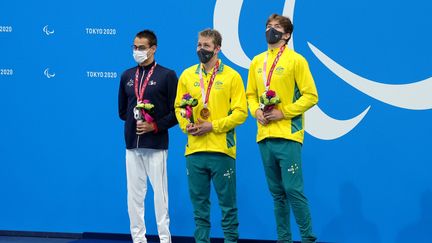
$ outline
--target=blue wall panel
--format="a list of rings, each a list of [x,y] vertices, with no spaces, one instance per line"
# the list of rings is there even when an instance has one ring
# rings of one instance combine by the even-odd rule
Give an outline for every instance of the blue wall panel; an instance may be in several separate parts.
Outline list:
[[[182,70],[198,61],[195,53],[198,30],[218,26],[224,37],[222,59],[241,74],[246,84],[248,66],[238,58],[244,54],[249,59],[266,49],[264,34],[265,21],[272,12],[294,15],[294,49],[308,59],[320,96],[319,108],[330,120],[316,119],[316,111],[310,112],[303,151],[305,189],[310,201],[315,232],[322,241],[350,242],[428,242],[432,237],[432,188],[430,144],[432,113],[432,65],[431,2],[422,0],[406,2],[385,0],[341,1],[267,1],[263,0],[173,1],[78,1],[69,2],[55,1],[2,1],[0,9],[0,106],[2,110],[0,124],[0,229],[24,231],[128,233],[123,132],[122,122],[117,117],[117,88],[122,71],[134,65],[130,46],[137,31],[147,28],[153,29],[158,36],[157,61],[181,74]],[[237,129],[238,145],[237,173],[240,232],[242,238],[276,239],[271,196],[268,192],[255,138],[256,123],[250,116],[245,124]],[[171,226],[173,235],[189,236],[193,234],[192,210],[188,195],[184,153],[185,137],[176,126],[170,131],[171,139],[168,164]],[[212,193],[212,236],[223,237],[216,198]],[[146,200],[148,233],[156,235],[151,191]],[[366,111],[356,126],[337,136],[349,120]],[[225,40],[235,40],[238,34],[240,49],[231,47]],[[300,238],[293,222],[294,238]],[[361,76],[358,87],[352,82]]]

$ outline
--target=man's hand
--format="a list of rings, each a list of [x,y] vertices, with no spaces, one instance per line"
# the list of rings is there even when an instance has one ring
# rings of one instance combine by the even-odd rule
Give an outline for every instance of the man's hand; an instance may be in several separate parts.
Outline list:
[[[255,112],[256,117],[258,121],[261,125],[265,125],[264,126],[268,124],[269,121],[265,118],[263,111],[261,109],[257,109]]]
[[[142,135],[142,134],[154,131],[154,127],[153,124],[149,123],[145,121],[138,120],[136,124],[136,134],[138,135]]]
[[[194,136],[201,136],[206,134],[207,133],[212,131],[213,130],[212,123],[209,122],[198,118],[198,123],[193,125],[193,129],[188,130],[188,126],[187,129],[188,133]]]
[[[186,129],[187,133],[191,134],[195,132],[197,129],[194,123],[190,123],[186,125]]]
[[[284,114],[281,111],[274,108],[273,110],[267,111],[263,113],[266,120],[270,122],[271,121],[276,121],[280,120],[284,118]]]

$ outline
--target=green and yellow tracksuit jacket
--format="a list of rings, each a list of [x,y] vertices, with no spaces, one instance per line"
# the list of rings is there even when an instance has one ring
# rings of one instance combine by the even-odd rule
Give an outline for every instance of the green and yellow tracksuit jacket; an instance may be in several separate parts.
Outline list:
[[[277,121],[273,121],[264,126],[257,122],[258,130],[256,140],[258,142],[266,138],[283,138],[303,143],[304,135],[304,113],[318,102],[318,96],[316,87],[307,62],[304,57],[292,50],[286,47],[277,64],[272,75],[269,89],[275,91],[282,102],[276,105],[275,109],[281,110],[284,115],[284,119]],[[256,110],[260,108],[259,103],[259,97],[265,92],[265,87],[263,77],[263,66],[267,53],[267,51],[255,56],[251,63],[248,76],[248,81],[246,93],[249,109],[252,116],[256,118],[255,115]],[[267,75],[275,59],[280,48],[268,49]]]
[[[213,127],[212,131],[202,136],[196,136],[188,135],[188,141],[186,147],[185,155],[193,154],[197,152],[218,152],[226,154],[232,158],[236,158],[236,138],[234,128],[244,122],[247,117],[247,105],[244,85],[241,76],[233,69],[225,65],[219,60],[220,63],[219,68],[209,95],[208,104],[208,108],[211,114],[207,121],[211,122]],[[193,117],[196,122],[200,115],[203,105],[199,76],[199,69],[203,68],[199,63],[186,69],[181,75],[178,83],[176,99],[175,101],[176,113],[180,128],[186,133],[186,125],[190,122],[181,116],[179,105],[184,94],[188,93],[194,98],[198,99],[198,105],[193,108]],[[213,71],[205,73],[204,68],[202,72],[203,76],[205,89],[206,92]]]

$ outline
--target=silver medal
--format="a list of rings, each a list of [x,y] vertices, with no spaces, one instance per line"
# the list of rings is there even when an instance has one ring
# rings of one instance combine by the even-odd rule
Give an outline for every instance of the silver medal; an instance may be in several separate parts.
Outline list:
[[[140,110],[139,109],[135,107],[133,110],[135,120],[136,119],[137,120],[141,120],[142,118],[140,112]]]

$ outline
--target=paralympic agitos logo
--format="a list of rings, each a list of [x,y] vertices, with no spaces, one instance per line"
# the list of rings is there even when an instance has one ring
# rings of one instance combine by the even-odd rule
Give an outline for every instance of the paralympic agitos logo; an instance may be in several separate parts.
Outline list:
[[[386,84],[367,79],[350,71],[337,63],[308,41],[308,46],[321,63],[341,79],[351,86],[363,93],[373,98],[390,105],[404,109],[419,110],[432,109],[432,77],[416,82],[408,82],[405,84]],[[224,55],[234,63],[244,68],[248,69],[251,61],[242,49],[238,32],[238,26],[243,0],[217,0],[214,11],[214,28],[220,31],[224,39],[224,45],[222,48]],[[327,140],[336,139],[345,135],[357,126],[369,111],[369,106],[357,116],[347,120],[338,120],[329,116],[316,105],[306,112],[305,127],[307,132],[311,135],[317,138]],[[290,17],[293,21],[295,0],[285,0],[283,15]],[[288,44],[290,48],[294,49],[294,38]]]

